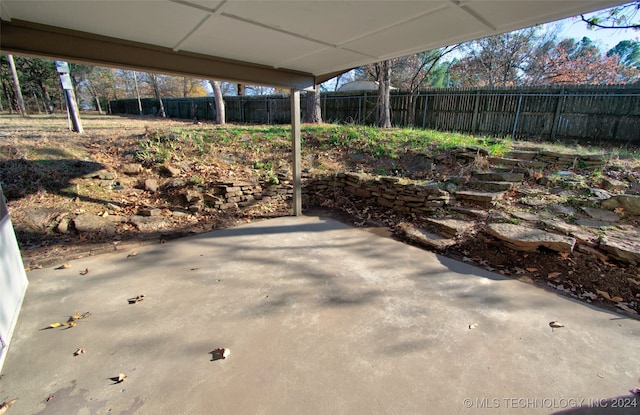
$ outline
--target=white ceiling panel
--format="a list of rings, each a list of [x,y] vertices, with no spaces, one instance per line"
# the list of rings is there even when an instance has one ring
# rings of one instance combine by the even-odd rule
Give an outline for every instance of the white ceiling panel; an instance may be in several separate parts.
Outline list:
[[[303,54],[308,53],[322,49],[324,46],[304,39],[269,30],[263,27],[237,21],[221,16],[213,15],[205,22],[186,40],[181,45],[181,49],[199,53],[207,54],[214,50],[219,57],[242,60],[251,55],[253,62],[274,67],[282,67],[282,63]]]
[[[68,1],[33,1],[29,0],[17,1],[2,1],[4,10],[10,12],[10,18],[30,21],[75,30],[173,48],[205,15],[200,11],[167,1],[100,1],[96,0]]]
[[[484,24],[458,8],[446,7],[437,11],[404,23],[345,44],[343,47],[352,50],[356,50],[367,54],[376,56],[378,60],[383,59],[387,56],[395,56],[400,51],[401,55],[426,50],[425,45],[432,44],[442,46],[456,43],[462,34],[460,28],[464,28],[464,33],[471,38],[476,37],[489,30]],[[437,39],[432,35],[437,33]]]
[[[297,87],[324,80],[332,74],[365,64],[543,23],[624,3],[618,0],[348,0],[78,0],[0,0],[1,31],[0,46],[4,51],[112,64],[183,74],[190,71],[201,76],[243,78],[249,82],[291,85]],[[242,69],[235,72],[234,65]]]
[[[221,12],[226,15],[242,16],[248,20],[254,21],[281,30],[324,42],[331,45],[338,45],[377,31],[382,28],[397,24],[444,7],[449,1],[349,1],[322,0],[318,1],[270,1],[254,2],[251,8],[247,8],[243,1],[229,1]]]

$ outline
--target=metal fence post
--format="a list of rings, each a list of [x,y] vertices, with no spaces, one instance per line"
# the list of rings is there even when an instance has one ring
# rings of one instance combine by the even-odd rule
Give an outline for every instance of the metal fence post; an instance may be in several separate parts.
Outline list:
[[[512,134],[512,139],[515,139],[515,135],[518,121],[519,115],[520,113],[523,96],[522,94],[519,94],[519,97],[518,104],[516,112],[515,117]]]
[[[554,114],[552,122],[552,126],[550,134],[550,139],[555,140],[559,123],[560,114],[564,103],[565,88],[562,88],[558,96],[556,104],[556,108]]]

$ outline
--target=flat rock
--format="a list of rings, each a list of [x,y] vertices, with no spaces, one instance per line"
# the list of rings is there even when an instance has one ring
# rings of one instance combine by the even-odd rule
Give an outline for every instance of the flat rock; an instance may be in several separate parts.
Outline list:
[[[473,189],[479,189],[487,191],[503,191],[510,190],[514,186],[514,182],[492,181],[473,180],[466,183],[466,186]]]
[[[142,171],[142,167],[140,164],[136,163],[127,163],[129,164],[124,164],[121,169],[121,170],[124,174],[131,175],[137,175]]]
[[[594,208],[586,207],[582,207],[581,210],[585,212],[589,216],[594,219],[607,222],[617,222],[621,219],[617,214],[608,210]]]
[[[609,226],[613,225],[612,224],[611,222],[606,222],[604,221],[587,218],[580,218],[576,220],[576,224],[589,228],[599,228]]]
[[[502,172],[489,172],[487,173],[474,173],[473,176],[480,180],[489,181],[519,182],[524,181],[524,173]]]
[[[481,219],[485,219],[488,217],[488,213],[486,210],[480,209],[463,207],[459,206],[454,206],[456,207],[451,207],[450,210],[463,214],[467,216],[476,217]]]
[[[552,211],[559,214],[569,216],[573,216],[577,213],[576,209],[570,206],[564,205],[559,205],[553,204],[555,205],[548,205],[547,208]]]
[[[605,235],[600,238],[600,243],[599,247],[610,254],[617,259],[633,263],[640,263],[640,229],[629,226],[628,227],[620,228],[613,230],[609,230],[605,231]]]
[[[611,194],[605,190],[604,189],[594,188],[589,188],[589,191],[592,196],[598,200],[606,200],[610,198],[611,198]]]
[[[536,251],[540,246],[561,252],[571,252],[576,242],[574,238],[544,231],[539,229],[531,228],[508,223],[494,223],[487,225],[486,229],[489,234],[505,242],[505,245],[515,250],[524,251]]]
[[[471,200],[486,203],[488,203],[500,200],[504,197],[504,192],[493,192],[471,191],[459,191],[455,193],[456,198],[462,200]]]
[[[443,232],[446,236],[450,237],[454,237],[463,234],[468,231],[474,227],[474,223],[468,221],[457,219],[448,218],[442,219],[428,218],[426,221],[436,227]]]
[[[533,222],[537,222],[540,220],[540,216],[538,215],[527,212],[519,211],[521,212],[510,212],[511,215],[516,218],[519,219],[526,221]]]
[[[53,223],[59,215],[61,215],[60,211],[50,208],[37,208],[33,209],[30,209],[25,212],[26,220],[34,227],[38,229],[44,230],[50,227],[56,225]]]
[[[170,223],[162,217],[158,216],[132,216],[129,221],[141,232],[150,233],[159,231],[168,228],[170,225]]]
[[[625,183],[619,180],[607,177],[602,177],[600,181],[600,186],[604,189],[608,191],[619,191],[624,189],[628,186]]]
[[[582,243],[588,245],[593,246],[597,245],[598,236],[589,230],[577,225],[567,223],[557,218],[550,218],[548,219],[542,219],[541,222],[545,229],[550,229],[575,238]]]
[[[152,192],[157,192],[159,187],[159,184],[157,179],[149,178],[145,180],[144,185],[145,190]]]
[[[166,165],[161,167],[160,172],[164,175],[170,177],[175,177],[181,174],[181,170],[179,167],[175,167],[170,165]]]
[[[421,245],[439,250],[443,250],[456,244],[455,239],[445,238],[425,231],[407,224],[401,224],[399,227],[400,231],[409,239]]]
[[[601,204],[601,208],[613,210],[621,206],[627,214],[632,215],[640,215],[640,196],[636,195],[618,195],[612,197],[609,199],[602,202]]]
[[[116,224],[105,218],[89,213],[83,213],[74,218],[73,221],[75,228],[79,233],[102,235],[114,235],[116,232]]]

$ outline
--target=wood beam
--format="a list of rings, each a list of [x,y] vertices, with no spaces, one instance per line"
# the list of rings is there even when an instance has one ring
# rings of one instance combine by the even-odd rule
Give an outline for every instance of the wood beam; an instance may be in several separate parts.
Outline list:
[[[205,79],[217,79],[301,90],[315,85],[315,80],[312,74],[284,69],[278,69],[249,62],[231,60],[207,55],[175,50],[163,47],[50,26],[27,22],[14,19],[10,22],[0,21],[0,50],[4,52],[43,57],[127,69],[157,72],[182,76],[188,76]]]

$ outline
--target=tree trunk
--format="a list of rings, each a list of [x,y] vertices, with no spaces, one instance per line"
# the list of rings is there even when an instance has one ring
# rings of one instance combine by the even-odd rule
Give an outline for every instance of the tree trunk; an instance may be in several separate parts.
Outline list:
[[[139,91],[138,87],[137,78],[136,72],[134,71],[133,73],[135,89],[138,105],[139,115],[142,115],[143,110]]]
[[[9,91],[11,90],[7,87],[6,81],[2,80],[2,82],[3,90],[7,100],[7,104],[8,108],[10,114],[13,114],[13,106],[12,104],[13,100]]]
[[[187,98],[188,96],[188,91],[189,93],[188,86],[188,79],[187,77],[183,77],[183,98]]]
[[[225,105],[222,92],[219,81],[210,80],[211,88],[212,86],[215,103],[216,115],[216,123],[222,125],[226,124]]]
[[[240,96],[244,96],[245,94],[245,86],[246,85],[238,83],[240,84],[237,84],[237,95]]]
[[[319,85],[315,85],[315,90],[307,92],[306,97],[306,106],[307,110],[306,113],[305,122],[312,123],[322,123],[321,104],[320,97]]]
[[[43,97],[45,101],[45,105],[49,113],[49,114],[53,114],[55,109],[47,88],[43,81],[44,80],[39,80],[38,84],[42,92]]]
[[[376,106],[377,114],[377,125],[382,128],[391,128],[390,99],[390,86],[391,68],[390,61],[387,60],[376,64],[376,70],[378,85],[377,108]]]
[[[18,109],[22,116],[26,116],[26,111],[22,94],[17,73],[14,60],[12,54],[8,54],[7,56],[10,68],[12,74],[15,93]]]
[[[149,73],[149,77],[151,81],[152,87],[154,91],[155,96],[159,103],[159,110],[158,115],[163,118],[166,118],[166,114],[160,93],[159,86],[158,84],[156,75],[152,73]]]

